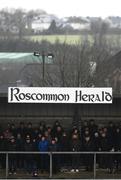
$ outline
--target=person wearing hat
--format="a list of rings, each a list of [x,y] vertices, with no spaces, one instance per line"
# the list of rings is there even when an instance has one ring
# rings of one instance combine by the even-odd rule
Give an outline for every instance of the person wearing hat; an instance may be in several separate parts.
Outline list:
[[[33,155],[31,154],[25,154],[25,168],[28,174],[29,172],[29,174],[33,173],[34,164],[32,163],[34,162]],[[28,152],[32,152],[33,150],[33,146],[32,142],[30,138],[30,135],[27,135],[25,140],[24,147],[24,151]]]
[[[9,166],[9,175],[14,174],[16,174],[16,154],[10,154],[9,157],[9,162],[8,160]],[[9,142],[8,147],[8,151],[16,151],[16,141],[14,136],[11,136]]]
[[[84,138],[83,143],[83,151],[88,152],[96,151],[95,150],[95,145],[93,140],[90,135],[86,135]],[[84,155],[84,163],[86,167],[87,172],[88,171],[92,171],[93,169],[93,155],[89,154],[85,154],[87,155]]]

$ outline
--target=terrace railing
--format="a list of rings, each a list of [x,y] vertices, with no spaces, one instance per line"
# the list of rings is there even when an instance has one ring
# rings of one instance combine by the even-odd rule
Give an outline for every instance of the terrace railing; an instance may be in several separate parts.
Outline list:
[[[103,154],[112,155],[121,155],[121,152],[69,152],[71,151],[67,152],[18,152],[20,151],[15,152],[11,151],[12,152],[8,151],[2,151],[1,150],[0,155],[3,154],[7,155],[6,156],[6,169],[5,178],[8,179],[9,175],[8,177],[9,167],[9,155],[12,154],[25,154],[23,155],[28,154],[26,155],[30,154],[34,155],[45,154],[49,155],[49,178],[51,179],[53,176],[53,172],[52,168],[53,170],[52,166],[53,168],[53,163],[52,159],[53,155],[57,154],[60,155],[58,154],[63,155],[61,154],[65,155],[64,154],[68,155],[66,154],[70,155],[74,154],[78,155],[76,154],[83,155],[93,155],[93,179],[96,179],[96,172],[97,168],[96,165],[97,159],[97,155],[105,155]]]

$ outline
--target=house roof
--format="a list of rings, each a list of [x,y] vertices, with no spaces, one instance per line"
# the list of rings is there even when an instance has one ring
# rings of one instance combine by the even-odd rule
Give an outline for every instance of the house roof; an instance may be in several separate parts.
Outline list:
[[[0,63],[23,63],[27,64],[28,63],[42,63],[42,56],[34,56],[34,54],[32,53],[10,53],[10,52],[8,53],[4,52],[0,52]],[[51,59],[47,58],[47,56],[45,56],[45,63],[51,63],[52,61]]]
[[[120,67],[121,69],[121,51],[120,51],[117,53],[109,59],[110,63],[111,61],[116,69],[117,66],[119,68]]]
[[[35,70],[39,70],[42,71],[42,66],[38,66],[42,64],[43,60],[41,55],[39,56],[34,56],[34,53],[24,53],[16,52],[18,53],[10,52],[0,52],[0,93],[6,93],[8,89],[9,86],[17,86],[18,80],[21,80],[23,85],[25,82],[24,81],[26,80],[27,81],[26,84],[30,83],[28,79],[22,80],[23,77],[22,77],[25,70],[27,69],[27,73],[29,68],[29,71],[32,71],[32,66]],[[45,54],[45,64],[52,64],[52,59],[47,57]]]
[[[119,51],[119,52],[112,56],[108,58],[107,59],[100,62],[98,67],[100,68],[97,68],[97,71],[100,72],[100,69],[103,73],[101,75],[100,79],[104,80],[105,79],[113,77],[115,74],[119,73],[120,70],[121,72],[121,51]]]
[[[109,73],[108,78],[113,78],[113,77],[121,75],[121,69],[119,68],[118,68],[114,69],[114,70],[110,75]]]

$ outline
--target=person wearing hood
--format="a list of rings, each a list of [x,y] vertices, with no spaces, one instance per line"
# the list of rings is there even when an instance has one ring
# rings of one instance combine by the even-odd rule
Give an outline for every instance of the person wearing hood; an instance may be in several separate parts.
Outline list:
[[[75,152],[79,152],[81,149],[81,145],[78,134],[72,134],[72,137],[70,147],[70,151]],[[79,154],[72,154],[72,167],[71,172],[79,172],[79,166],[80,160],[79,162],[80,156]]]

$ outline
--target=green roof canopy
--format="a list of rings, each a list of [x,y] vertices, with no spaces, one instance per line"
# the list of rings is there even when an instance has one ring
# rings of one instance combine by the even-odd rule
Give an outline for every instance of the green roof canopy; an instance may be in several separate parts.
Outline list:
[[[6,53],[2,52],[2,54],[0,51],[0,63],[26,63],[24,64],[28,63],[26,64],[31,63],[42,63],[42,56],[34,56],[34,54],[32,53]],[[52,59],[51,59],[46,56],[45,57],[45,63],[52,63]]]

